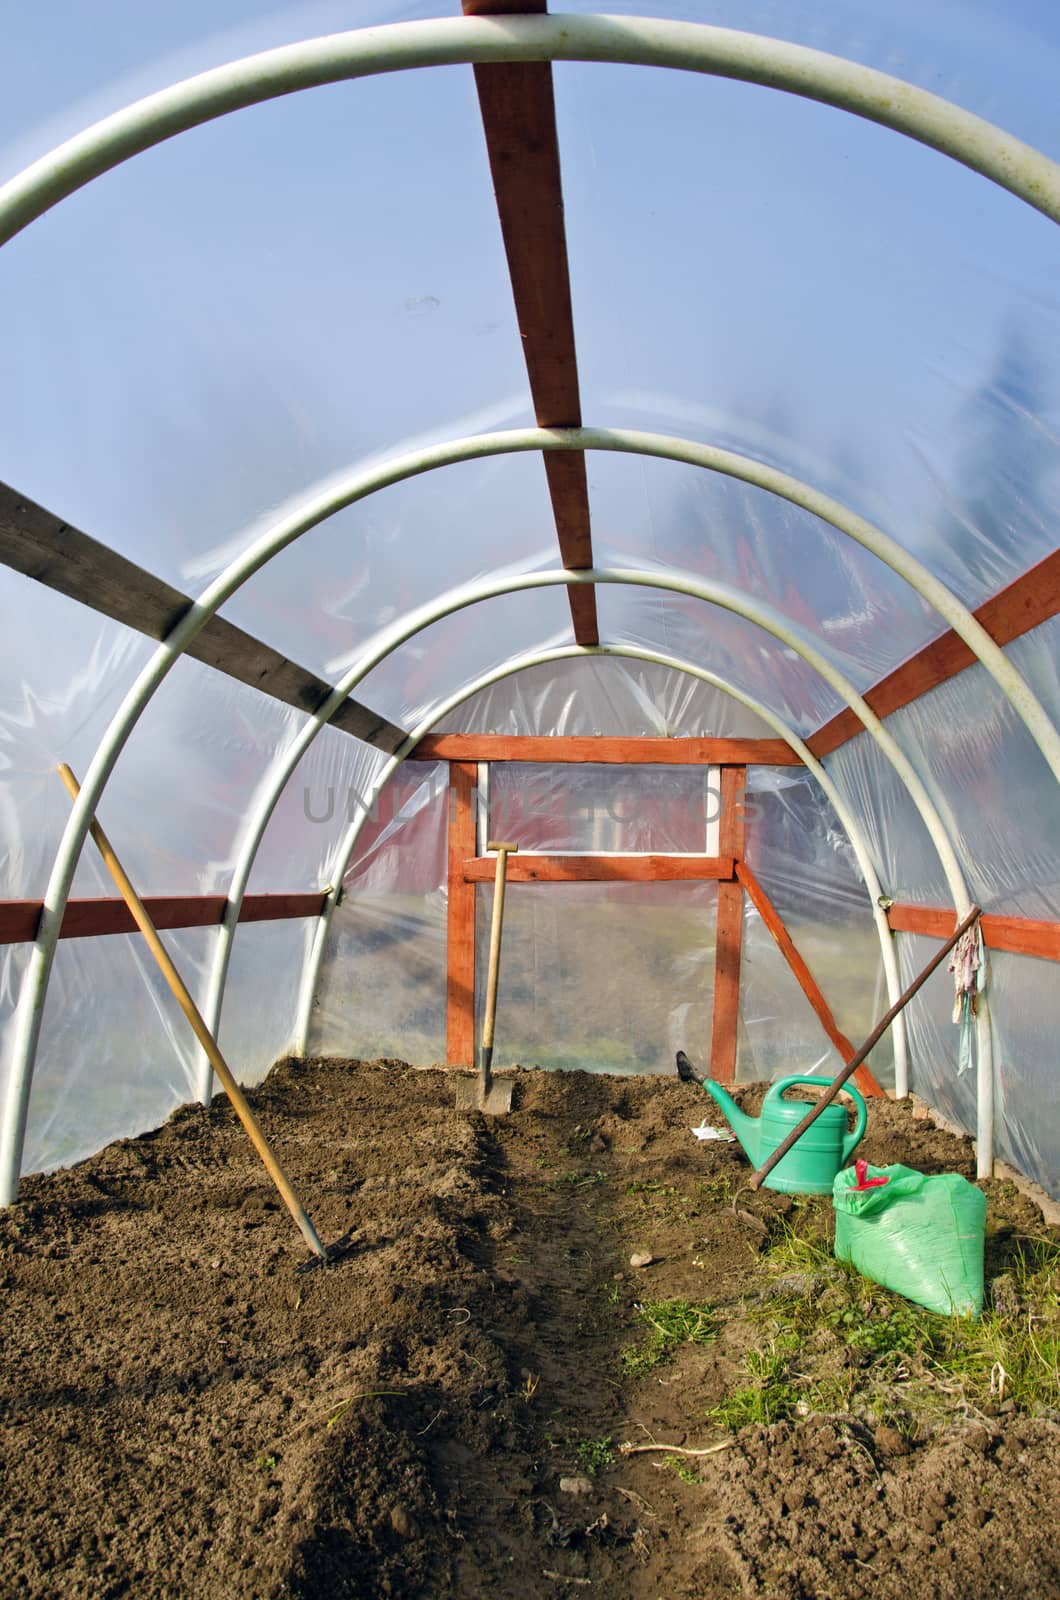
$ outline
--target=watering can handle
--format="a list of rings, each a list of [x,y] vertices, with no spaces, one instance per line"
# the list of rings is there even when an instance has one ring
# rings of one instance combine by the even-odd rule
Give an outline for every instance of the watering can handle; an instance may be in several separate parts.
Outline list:
[[[848,1134],[844,1140],[842,1158],[845,1163],[849,1162],[853,1152],[860,1142],[866,1130],[868,1113],[866,1103],[858,1090],[852,1085],[847,1084],[845,1091],[856,1101],[856,1118],[854,1130]]]
[[[842,1150],[842,1159],[844,1164],[848,1162],[852,1154],[864,1135],[867,1124],[867,1106],[860,1092],[853,1085],[846,1084],[841,1092],[849,1094],[856,1104],[856,1120],[854,1129],[844,1139]],[[766,1097],[781,1097],[788,1088],[797,1085],[808,1085],[824,1088],[830,1086],[831,1081],[817,1076],[791,1075],[775,1082]]]

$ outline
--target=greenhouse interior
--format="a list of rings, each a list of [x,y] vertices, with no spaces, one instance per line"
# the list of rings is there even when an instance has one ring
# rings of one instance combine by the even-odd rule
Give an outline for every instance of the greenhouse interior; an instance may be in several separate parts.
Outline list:
[[[0,564],[5,672],[0,708],[0,1262],[6,1301],[1,1591],[21,1595],[537,1597],[594,1588],[622,1597],[1035,1597],[1060,1593],[1060,1114],[1052,1083],[1060,1033],[1060,269],[1060,15],[1044,0],[659,0],[550,14],[544,0],[316,0],[10,10],[2,25]]]

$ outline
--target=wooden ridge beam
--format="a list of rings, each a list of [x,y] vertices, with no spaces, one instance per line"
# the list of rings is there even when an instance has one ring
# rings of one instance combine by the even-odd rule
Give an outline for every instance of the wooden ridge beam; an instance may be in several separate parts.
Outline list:
[[[653,855],[520,855],[509,855],[507,867],[508,883],[539,882],[616,882],[709,881],[730,880],[734,874],[732,857]],[[496,871],[495,857],[467,859],[462,866],[466,883],[492,882]]]
[[[981,920],[981,929],[984,943],[988,948],[1060,962],[1060,923],[986,913]],[[918,934],[937,939],[948,939],[957,925],[958,919],[955,910],[896,903],[888,909],[887,918],[892,931]]]
[[[585,736],[522,736],[467,734],[434,734],[423,738],[408,759],[415,760],[499,761],[507,762],[688,765],[802,765],[800,759],[783,740],[698,737],[673,738]]]
[[[137,932],[137,925],[121,897],[69,899],[59,935],[61,939],[104,936]],[[225,895],[194,896],[147,896],[143,902],[155,927],[160,930],[220,925],[227,902]],[[325,897],[322,891],[245,895],[239,915],[240,923],[286,920],[320,916]],[[0,945],[35,941],[43,902],[37,900],[0,901]]]
[[[1004,646],[1060,613],[1060,549],[1056,550],[981,606],[973,613],[997,645]],[[876,715],[884,719],[976,663],[976,656],[952,628],[937,637],[865,693],[864,698]],[[806,740],[813,754],[820,760],[863,731],[863,724],[853,711],[845,708]]]
[[[739,861],[736,868],[737,876],[788,964],[826,1033],[845,1065],[856,1053],[854,1045],[839,1029],[823,994],[793,942],[778,912],[754,873],[745,862]],[[861,1064],[852,1076],[864,1094],[878,1097],[884,1093],[868,1066]]]
[[[0,482],[0,562],[62,594],[153,639],[164,640],[193,603],[190,597]],[[184,653],[277,700],[312,715],[333,690],[327,682],[219,616],[213,616]],[[331,720],[332,725],[392,755],[407,736],[402,729],[350,697]]]
[[[581,427],[581,413],[551,64],[534,62],[474,66],[474,72],[494,189],[537,425],[544,428]],[[580,571],[593,565],[588,494],[584,453],[547,452],[544,459],[563,567]],[[595,646],[599,641],[595,590],[591,585],[567,589],[576,643]],[[469,16],[545,13],[546,0],[463,0],[463,12]]]

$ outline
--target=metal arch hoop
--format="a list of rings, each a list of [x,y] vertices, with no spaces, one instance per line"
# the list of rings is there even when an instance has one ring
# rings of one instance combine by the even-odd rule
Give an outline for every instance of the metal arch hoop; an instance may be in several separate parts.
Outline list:
[[[820,785],[847,834],[866,885],[880,945],[888,996],[892,1004],[898,1000],[901,986],[891,930],[881,903],[882,889],[861,828],[821,763],[787,723],[769,708],[718,675],[687,660],[636,646],[614,645],[587,647],[574,645],[525,654],[512,659],[478,678],[435,707],[375,776],[362,800],[360,814],[350,825],[329,870],[332,885],[315,926],[311,951],[304,970],[294,1036],[295,1052],[305,1056],[320,966],[348,863],[375,801],[422,738],[452,711],[489,686],[535,666],[570,659],[611,657],[645,661],[696,678],[721,690],[768,723],[800,758]],[[900,1015],[893,1025],[897,1096],[908,1094],[908,1065],[904,1018]]]
[[[147,97],[89,127],[31,165],[0,190],[0,244],[89,181],[135,155],[178,134],[233,111],[301,90],[356,78],[427,66],[547,60],[574,60],[664,67],[735,79],[774,88],[831,105],[904,134],[979,172],[1054,220],[1060,221],[1060,166],[1013,136],[942,98],[875,69],[786,41],[698,24],[632,17],[546,15],[438,19],[364,29],[291,44],[209,70]]]
[[[217,609],[270,558],[327,517],[378,489],[440,466],[512,451],[597,448],[655,454],[714,469],[766,488],[822,516],[898,570],[929,599],[939,590],[939,606],[1020,711],[1020,702],[1031,702],[1057,742],[1056,732],[1016,671],[964,607],[895,542],[835,502],[791,478],[744,457],[664,436],[617,430],[527,430],[482,435],[422,450],[330,484],[308,496],[254,542],[211,583],[157,650],[128,692],[100,742],[62,836],[46,892],[35,948],[23,980],[14,1050],[0,1135],[0,1204],[10,1203],[17,1190],[31,1079],[51,965],[70,885],[91,816],[115,763],[144,707],[178,658]],[[319,714],[334,715],[330,697]],[[954,890],[958,903],[966,897]]]

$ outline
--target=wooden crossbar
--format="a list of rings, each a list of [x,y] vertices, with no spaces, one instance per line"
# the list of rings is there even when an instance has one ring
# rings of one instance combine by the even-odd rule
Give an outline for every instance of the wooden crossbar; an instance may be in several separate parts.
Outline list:
[[[689,765],[744,766],[748,765],[801,766],[801,760],[782,739],[625,736],[537,736],[466,734],[436,734],[424,737],[408,759],[419,760],[496,761],[500,762]]]
[[[120,897],[69,899],[59,935],[62,939],[103,936],[135,932],[138,927],[124,901]],[[227,903],[225,895],[199,896],[148,896],[142,901],[155,928],[162,930],[219,925]],[[245,923],[303,918],[320,915],[325,898],[323,892],[245,895],[238,920]],[[39,900],[11,900],[0,902],[0,944],[35,941],[43,903]]]
[[[980,923],[984,943],[988,948],[1060,962],[1060,922],[1046,921],[984,913]],[[955,910],[896,903],[886,912],[892,931],[918,934],[937,939],[947,939],[958,922]]]
[[[734,865],[732,857],[684,856],[656,854],[634,855],[520,855],[509,858],[507,872],[509,885],[530,882],[604,882],[723,881],[732,879]],[[472,858],[464,863],[463,876],[466,883],[492,882],[495,870],[494,857]]]

